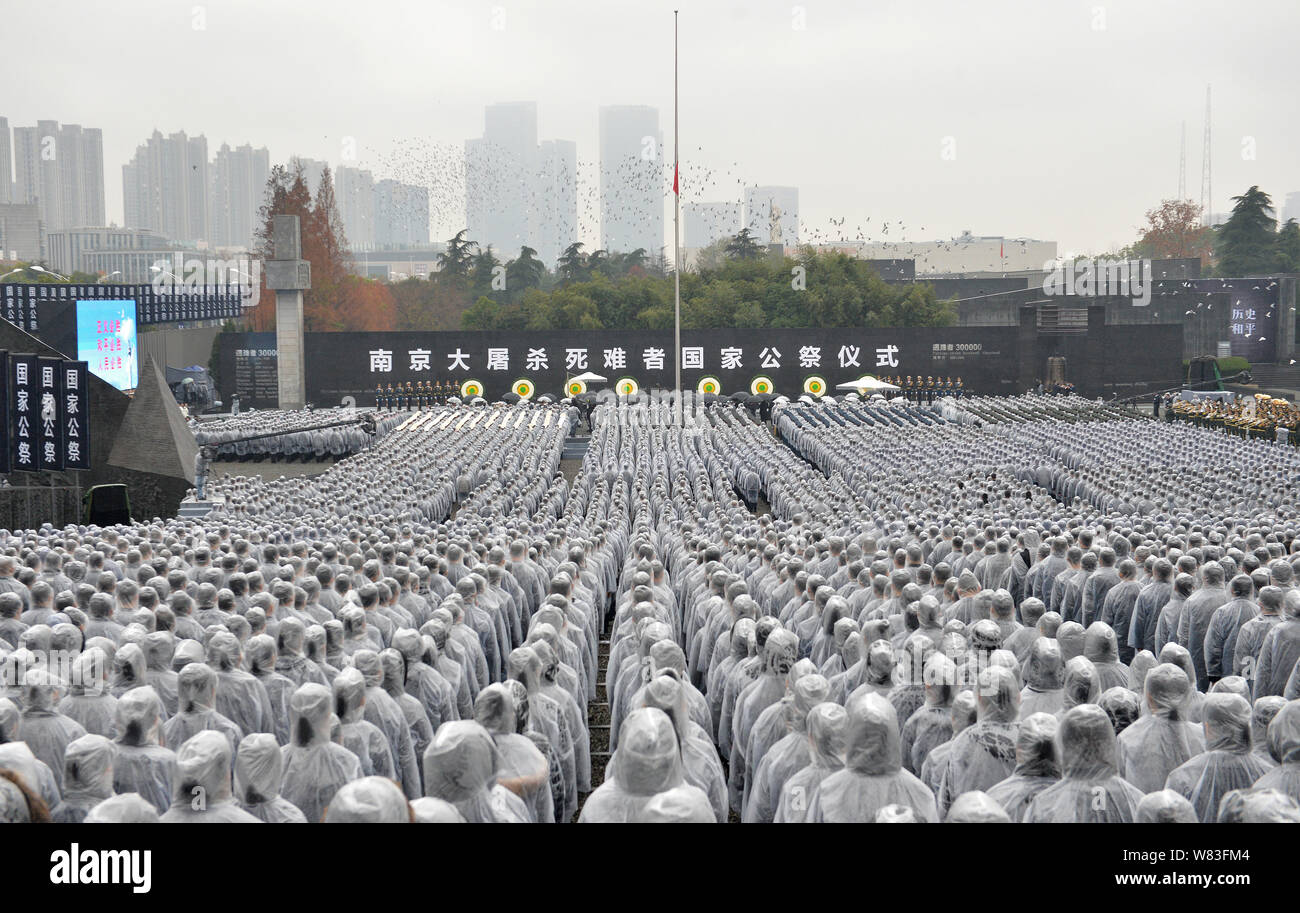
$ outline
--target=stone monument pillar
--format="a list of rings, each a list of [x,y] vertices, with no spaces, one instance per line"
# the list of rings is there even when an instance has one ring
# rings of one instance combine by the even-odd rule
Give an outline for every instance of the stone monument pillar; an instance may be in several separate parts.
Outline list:
[[[273,219],[272,258],[265,262],[267,285],[276,295],[276,320],[279,409],[302,409],[305,405],[304,324],[303,291],[311,287],[310,263],[301,258],[300,219],[294,215],[274,215]]]

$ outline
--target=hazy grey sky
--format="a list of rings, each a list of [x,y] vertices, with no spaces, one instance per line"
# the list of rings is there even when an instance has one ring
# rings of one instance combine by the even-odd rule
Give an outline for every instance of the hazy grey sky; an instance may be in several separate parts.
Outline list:
[[[660,108],[665,142],[672,143],[672,9],[681,8],[681,159],[688,178],[708,170],[711,187],[685,181],[683,200],[737,200],[745,183],[798,185],[803,226],[825,232],[842,217],[846,235],[882,240],[878,226],[890,222],[890,240],[922,240],[972,232],[1057,240],[1061,251],[1097,252],[1131,241],[1146,209],[1177,192],[1180,125],[1187,121],[1187,195],[1200,201],[1205,86],[1214,84],[1214,210],[1227,210],[1228,197],[1258,183],[1281,205],[1288,191],[1300,190],[1300,128],[1296,47],[1300,7],[1294,0],[779,0],[586,0],[421,2],[306,0],[117,0],[24,0],[6,5],[0,72],[0,112],[16,127],[45,117],[104,129],[108,218],[122,219],[121,166],[153,129],[206,134],[211,154],[222,143],[268,145],[274,162],[295,154],[341,163],[344,137],[355,137],[360,167],[431,185],[434,238],[444,238],[464,220],[459,160],[464,138],[480,135],[485,103],[536,100],[540,137],[576,139],[581,162],[595,162],[599,104],[651,104]],[[580,200],[594,199],[594,167],[582,166]],[[584,240],[596,240],[595,223],[583,215]],[[941,157],[948,136],[956,159]]]

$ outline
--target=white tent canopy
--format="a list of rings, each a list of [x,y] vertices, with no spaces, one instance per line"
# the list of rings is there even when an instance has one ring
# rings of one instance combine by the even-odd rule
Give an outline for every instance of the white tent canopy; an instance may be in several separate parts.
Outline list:
[[[898,386],[881,381],[871,375],[864,375],[853,381],[838,384],[836,389],[853,390],[861,392],[873,390],[901,390]]]
[[[600,382],[607,382],[608,378],[597,374],[589,371],[569,378],[569,382],[580,381],[585,383]]]

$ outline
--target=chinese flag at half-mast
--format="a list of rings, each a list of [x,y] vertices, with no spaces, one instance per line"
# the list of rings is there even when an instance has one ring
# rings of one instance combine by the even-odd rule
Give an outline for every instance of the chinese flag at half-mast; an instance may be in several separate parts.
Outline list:
[[[674,172],[674,178],[673,189],[674,193],[679,195],[679,187],[678,174],[679,164],[675,161]]]

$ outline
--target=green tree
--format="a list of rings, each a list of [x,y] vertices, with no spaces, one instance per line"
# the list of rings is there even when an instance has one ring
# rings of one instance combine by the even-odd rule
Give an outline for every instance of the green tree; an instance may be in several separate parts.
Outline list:
[[[758,259],[762,254],[762,249],[752,235],[748,227],[744,228],[725,245],[725,253],[729,258],[743,260],[751,260]]]
[[[1232,198],[1234,205],[1230,218],[1217,230],[1215,250],[1219,276],[1234,277],[1265,274],[1275,269],[1277,256],[1276,241],[1276,221],[1271,197],[1253,184],[1244,194]]]
[[[492,284],[497,269],[501,264],[490,244],[485,248],[472,254],[469,278],[471,294],[475,296],[491,295],[493,291]]]
[[[467,239],[468,229],[462,229],[452,238],[447,241],[447,249],[437,257],[438,271],[450,277],[458,277],[463,278],[468,276],[474,254],[478,246],[476,242]]]
[[[537,251],[525,245],[521,248],[519,256],[508,263],[506,267],[507,292],[513,297],[521,297],[526,290],[538,288],[546,271],[544,264],[536,257]]]
[[[557,275],[562,283],[567,284],[582,281],[588,274],[586,259],[582,251],[584,244],[576,241],[567,246],[557,261]]]
[[[1283,272],[1300,272],[1300,224],[1293,218],[1287,221],[1278,232],[1276,240],[1276,269]]]

